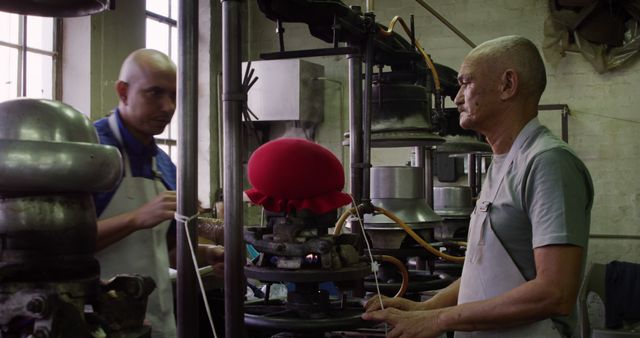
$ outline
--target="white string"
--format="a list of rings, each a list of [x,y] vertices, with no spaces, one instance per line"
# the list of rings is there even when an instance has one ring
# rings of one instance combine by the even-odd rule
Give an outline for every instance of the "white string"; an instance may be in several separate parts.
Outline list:
[[[359,225],[360,225],[365,243],[367,247],[374,277],[374,281],[380,304],[381,310],[384,310],[384,307],[380,291],[377,273],[378,269],[378,263],[373,260],[372,252],[371,247],[366,235],[365,230],[361,216],[360,216],[358,208],[352,195],[349,194],[349,198],[350,197],[355,210]],[[388,335],[388,326],[385,321],[385,337],[389,336]]]
[[[195,214],[189,217],[179,214],[177,213],[178,212],[174,213],[174,219],[177,221],[182,223],[186,225],[187,224],[193,220],[200,216],[200,212],[198,212]]]
[[[188,223],[198,217],[200,214],[199,212],[189,217],[176,213],[174,215],[175,221],[183,223],[183,227],[188,241],[188,244],[196,275],[208,318],[214,337],[214,338],[218,338],[217,335],[212,317],[210,308],[208,303],[201,276],[200,275],[198,267],[196,254],[195,254],[193,246],[188,227]]]

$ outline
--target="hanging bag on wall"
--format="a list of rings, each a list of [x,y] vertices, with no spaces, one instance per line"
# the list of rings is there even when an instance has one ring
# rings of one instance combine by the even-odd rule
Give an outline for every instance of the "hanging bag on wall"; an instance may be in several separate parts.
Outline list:
[[[626,62],[640,50],[640,0],[549,0],[549,6],[550,14],[545,22],[543,50],[545,57],[550,63],[555,64],[568,52],[579,52],[601,73],[618,67]]]

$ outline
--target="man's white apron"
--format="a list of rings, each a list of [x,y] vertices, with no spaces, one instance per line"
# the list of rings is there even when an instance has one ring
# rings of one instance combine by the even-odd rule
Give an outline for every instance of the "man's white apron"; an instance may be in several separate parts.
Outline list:
[[[176,338],[176,327],[173,309],[173,302],[172,289],[168,271],[169,265],[166,241],[166,233],[171,221],[165,221],[150,229],[137,230],[126,237],[98,252],[95,257],[100,261],[101,279],[109,279],[118,274],[139,274],[149,276],[155,280],[157,288],[149,295],[146,318],[152,327],[152,338]],[[134,210],[150,201],[166,190],[160,179],[150,179],[132,176],[128,155],[124,149],[124,144],[113,113],[109,118],[109,126],[121,146],[124,166],[124,177],[109,204],[101,215],[100,219],[105,219]],[[152,170],[156,171],[155,157],[152,164]]]
[[[506,174],[514,159],[525,141],[533,135],[539,132],[538,128],[525,128],[517,138],[511,148],[498,176],[498,180],[493,184],[491,191],[482,191],[470,220],[468,243],[458,298],[458,304],[484,300],[498,296],[526,282],[524,277],[494,232],[488,214]],[[455,333],[455,338],[470,337],[486,337],[515,338],[532,337],[547,338],[562,337],[550,318],[514,328],[488,331],[460,332]]]

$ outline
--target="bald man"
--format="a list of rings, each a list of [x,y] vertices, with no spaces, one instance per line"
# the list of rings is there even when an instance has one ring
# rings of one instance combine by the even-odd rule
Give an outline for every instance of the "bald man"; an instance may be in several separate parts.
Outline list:
[[[97,258],[101,264],[101,279],[108,279],[117,274],[140,274],[150,276],[155,280],[157,288],[148,298],[147,319],[152,325],[152,337],[171,338],[176,336],[172,291],[168,273],[169,263],[169,254],[175,243],[175,226],[170,229],[170,224],[176,210],[176,168],[167,154],[156,145],[154,136],[160,134],[172,119],[176,106],[176,67],[169,57],[159,51],[148,49],[133,51],[124,61],[116,86],[119,103],[111,115],[95,122],[101,143],[118,147],[123,157],[124,173],[120,184],[112,191],[93,195],[98,218]],[[199,255],[204,262],[214,265],[216,269],[221,270],[222,248],[200,245]]]
[[[494,156],[470,222],[467,252],[461,278],[426,302],[414,302],[404,299],[383,298],[384,311],[377,297],[370,298],[363,319],[385,321],[393,327],[388,337],[436,337],[445,332],[455,331],[455,337],[571,337],[576,326],[575,305],[586,256],[593,192],[591,178],[585,166],[565,143],[555,137],[537,120],[537,106],[546,85],[545,67],[538,50],[530,40],[516,36],[509,36],[488,41],[474,48],[465,58],[458,76],[460,88],[454,102],[460,112],[460,125],[466,129],[472,129],[485,135],[492,148]]]

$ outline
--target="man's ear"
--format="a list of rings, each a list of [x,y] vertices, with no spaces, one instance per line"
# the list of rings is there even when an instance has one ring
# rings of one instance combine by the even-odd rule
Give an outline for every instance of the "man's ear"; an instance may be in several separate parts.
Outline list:
[[[519,89],[519,77],[517,72],[513,69],[508,68],[504,71],[501,77],[501,92],[500,96],[502,100],[506,100],[512,98],[518,93]]]
[[[128,83],[120,80],[116,82],[116,92],[118,96],[120,101],[125,104],[127,104],[128,94]]]

